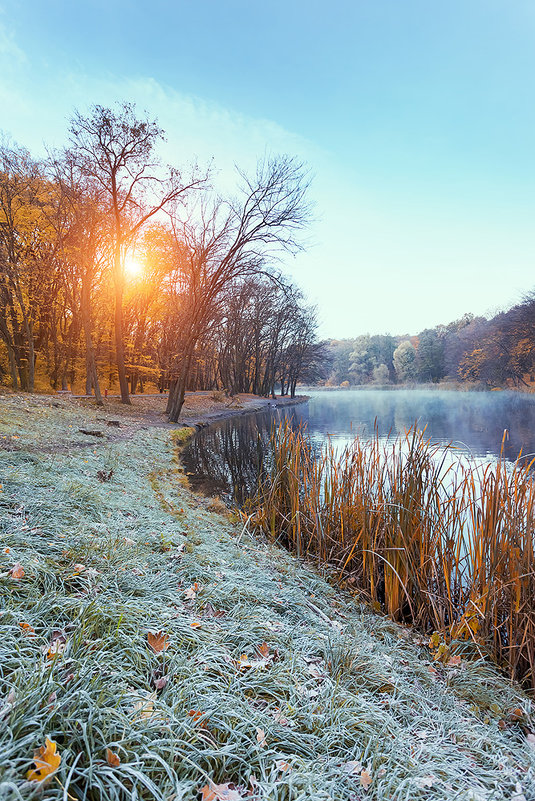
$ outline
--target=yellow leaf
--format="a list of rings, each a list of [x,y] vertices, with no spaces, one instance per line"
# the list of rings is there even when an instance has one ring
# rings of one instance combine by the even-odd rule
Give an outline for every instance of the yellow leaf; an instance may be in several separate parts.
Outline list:
[[[113,752],[108,748],[106,748],[106,760],[109,766],[113,767],[117,767],[120,765],[121,761],[118,755]]]
[[[30,769],[27,773],[27,779],[30,781],[40,782],[48,778],[56,771],[60,764],[61,760],[61,756],[56,753],[57,744],[46,737],[45,745],[36,750],[34,754],[34,760],[35,768]]]
[[[155,653],[159,653],[168,649],[169,645],[168,638],[168,634],[161,631],[155,632],[157,633],[148,632],[147,637],[148,644]]]

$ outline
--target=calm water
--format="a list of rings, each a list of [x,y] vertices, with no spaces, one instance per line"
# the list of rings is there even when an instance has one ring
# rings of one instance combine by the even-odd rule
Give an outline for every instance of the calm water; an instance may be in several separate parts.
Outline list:
[[[494,459],[500,450],[504,429],[508,432],[505,444],[505,456],[513,462],[521,451],[526,455],[535,453],[535,396],[509,392],[476,393],[423,390],[402,390],[390,391],[365,391],[320,391],[310,393],[310,403],[225,421],[198,432],[184,452],[183,461],[193,486],[209,494],[217,494],[241,503],[256,487],[260,470],[269,458],[269,437],[273,423],[285,418],[296,426],[304,422],[313,441],[320,447],[329,437],[335,445],[342,447],[356,435],[366,438],[373,435],[375,420],[381,437],[400,435],[415,423],[421,428],[427,424],[427,434],[434,442],[447,444],[453,442],[464,457],[480,462]]]

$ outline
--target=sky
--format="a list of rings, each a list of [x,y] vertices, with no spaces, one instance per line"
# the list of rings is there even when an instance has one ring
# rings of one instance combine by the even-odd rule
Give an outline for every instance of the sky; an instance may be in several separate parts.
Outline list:
[[[535,286],[535,3],[531,0],[338,0],[328,3],[311,0],[152,0],[148,4],[126,0],[0,0],[0,129],[37,156],[66,143],[69,120],[75,108],[85,113],[94,102],[105,106],[128,99],[157,119],[168,135],[162,156],[175,165],[213,160],[221,183],[234,186],[234,164],[250,170],[264,154],[286,153],[304,160],[314,177],[310,190],[315,209],[307,252],[285,260],[284,269],[318,308],[321,336],[341,338],[367,333],[411,334],[469,313],[489,315],[514,303]]]

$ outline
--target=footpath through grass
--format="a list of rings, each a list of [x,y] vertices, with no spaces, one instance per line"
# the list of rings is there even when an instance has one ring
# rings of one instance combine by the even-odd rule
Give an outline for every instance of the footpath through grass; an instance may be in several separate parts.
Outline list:
[[[202,787],[205,799],[239,798],[322,801],[326,799],[471,799],[475,801],[535,799],[535,752],[531,732],[531,702],[484,660],[447,665],[434,662],[429,648],[418,636],[361,606],[282,549],[251,538],[190,493],[184,485],[171,433],[163,429],[132,429],[130,438],[105,441],[78,433],[94,425],[96,412],[70,401],[19,399],[0,399],[0,563],[0,799],[198,799]],[[35,751],[48,739],[55,742],[62,762],[46,784],[27,780]]]

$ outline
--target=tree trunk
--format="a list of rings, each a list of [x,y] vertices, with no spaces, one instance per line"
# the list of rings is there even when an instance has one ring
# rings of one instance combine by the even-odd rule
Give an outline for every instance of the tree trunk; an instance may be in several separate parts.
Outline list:
[[[114,263],[115,303],[115,312],[114,316],[115,328],[115,338],[116,360],[120,388],[121,400],[122,404],[131,404],[128,387],[125,365],[125,356],[123,327],[123,298],[124,280],[122,272],[121,257],[121,247],[119,239],[115,248]]]
[[[87,283],[88,277],[84,274],[81,296],[81,310],[84,333],[86,356],[86,394],[91,394],[91,389],[94,388],[96,402],[98,406],[104,406],[99,383],[94,347],[92,339],[90,299],[90,289]]]

